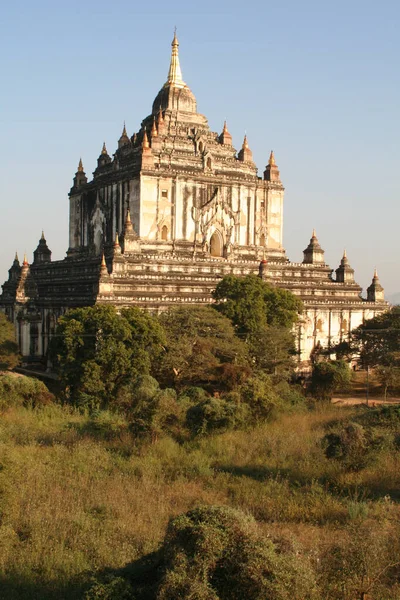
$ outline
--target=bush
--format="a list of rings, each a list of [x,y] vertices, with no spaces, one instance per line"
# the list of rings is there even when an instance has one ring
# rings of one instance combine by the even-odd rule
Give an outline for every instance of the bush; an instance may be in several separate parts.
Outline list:
[[[0,312],[0,370],[13,369],[19,362],[19,354],[18,345],[16,342],[14,325],[9,321],[4,313]]]
[[[3,411],[14,406],[39,406],[48,404],[52,402],[54,398],[47,388],[44,383],[37,379],[13,373],[2,373],[0,376],[0,410]]]
[[[276,600],[297,599],[307,600],[315,597],[315,583],[311,570],[299,553],[296,557],[299,566],[294,567],[294,556],[278,552],[276,547],[271,540],[262,537],[253,518],[238,510],[225,507],[213,506],[209,507],[199,507],[170,521],[165,538],[163,550],[165,568],[157,596],[158,600],[176,600],[180,598],[195,598],[199,600],[262,600],[269,598]]]
[[[311,392],[314,397],[321,400],[331,400],[332,396],[334,392],[343,392],[347,390],[351,381],[351,372],[347,362],[340,360],[335,361],[316,363],[313,368],[311,383]]]
[[[186,415],[186,422],[190,430],[195,434],[206,434],[215,431],[225,431],[239,426],[244,423],[247,411],[245,406],[220,398],[212,398],[210,397],[189,408]]]
[[[358,469],[364,466],[368,450],[367,438],[364,428],[360,425],[352,422],[342,427],[337,433],[330,433],[324,437],[325,451],[326,458],[333,458],[345,461],[350,467]]]
[[[260,374],[256,377],[250,378],[245,384],[241,386],[240,391],[241,401],[247,405],[252,422],[259,422],[271,417],[282,405],[282,401],[276,392],[270,376],[264,374]]]

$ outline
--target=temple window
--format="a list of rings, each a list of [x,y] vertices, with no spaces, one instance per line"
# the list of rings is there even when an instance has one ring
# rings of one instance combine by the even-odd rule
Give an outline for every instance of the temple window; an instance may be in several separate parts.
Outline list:
[[[164,225],[161,230],[161,239],[164,240],[168,240],[168,229],[166,225]]]

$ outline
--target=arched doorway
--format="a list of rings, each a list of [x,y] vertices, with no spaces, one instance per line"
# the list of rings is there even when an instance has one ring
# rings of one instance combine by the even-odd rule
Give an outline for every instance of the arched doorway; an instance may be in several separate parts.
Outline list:
[[[224,256],[223,255],[223,246],[221,234],[217,231],[215,231],[211,237],[210,242],[210,252],[211,256],[218,257]]]
[[[161,230],[161,239],[164,240],[168,240],[168,229],[166,225],[164,225]]]

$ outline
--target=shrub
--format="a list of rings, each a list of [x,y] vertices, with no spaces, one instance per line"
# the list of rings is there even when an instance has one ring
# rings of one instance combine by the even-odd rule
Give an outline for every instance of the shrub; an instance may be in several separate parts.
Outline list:
[[[333,458],[343,460],[352,468],[359,468],[364,466],[368,450],[366,433],[363,427],[356,423],[352,422],[342,427],[337,433],[329,433],[324,437],[325,451],[326,458]]]
[[[175,600],[179,598],[194,598],[200,600],[261,600],[271,597],[275,600],[298,599],[306,600],[315,597],[315,583],[312,572],[305,560],[298,554],[296,558],[299,566],[295,568],[293,558],[289,553],[279,553],[271,540],[261,536],[254,519],[240,511],[228,507],[211,506],[197,508],[170,521],[165,538],[163,550],[164,560],[164,570],[157,596],[158,600]]]
[[[321,400],[330,400],[334,392],[342,391],[346,391],[351,381],[351,372],[347,362],[341,360],[316,363],[313,368],[311,383],[311,391],[314,397]]]
[[[220,398],[213,398],[209,397],[188,409],[186,416],[186,422],[190,430],[196,435],[210,433],[214,431],[225,431],[234,428],[243,424],[247,413],[246,408],[242,405]]]
[[[0,312],[0,370],[14,368],[19,362],[19,356],[18,345],[16,342],[14,325],[9,321],[4,313]]]
[[[281,400],[275,390],[270,376],[264,374],[260,374],[256,377],[250,378],[245,384],[241,386],[240,391],[241,401],[247,405],[251,418],[253,422],[262,421],[272,416],[274,412],[280,408],[282,404]]]
[[[0,410],[3,411],[13,406],[36,406],[45,405],[51,403],[54,397],[49,391],[43,382],[35,378],[12,373],[4,373],[0,375]]]

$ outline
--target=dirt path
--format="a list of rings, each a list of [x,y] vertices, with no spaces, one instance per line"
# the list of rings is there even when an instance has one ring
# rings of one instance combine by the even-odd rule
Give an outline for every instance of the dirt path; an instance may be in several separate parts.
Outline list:
[[[366,396],[360,397],[362,396],[351,396],[347,397],[332,397],[332,404],[350,405],[367,404]],[[368,402],[368,406],[372,406],[392,404],[400,404],[400,398],[395,398],[389,397],[385,400],[384,398],[380,397],[369,397]]]

